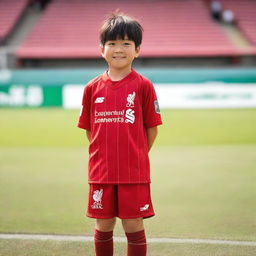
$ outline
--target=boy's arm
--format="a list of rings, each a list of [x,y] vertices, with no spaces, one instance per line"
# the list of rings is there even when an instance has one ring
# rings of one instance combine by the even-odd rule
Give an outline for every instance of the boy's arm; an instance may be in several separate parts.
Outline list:
[[[147,134],[148,146],[148,150],[149,152],[157,136],[158,130],[157,126],[149,128],[146,130]]]
[[[89,142],[90,142],[91,138],[91,132],[92,131],[86,130],[86,135]]]

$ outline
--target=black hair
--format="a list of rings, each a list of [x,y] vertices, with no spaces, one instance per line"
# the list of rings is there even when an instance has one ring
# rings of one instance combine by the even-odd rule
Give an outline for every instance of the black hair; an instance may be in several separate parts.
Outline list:
[[[124,40],[127,35],[128,39],[129,40],[134,41],[135,45],[136,48],[141,45],[142,39],[143,28],[142,27],[138,21],[122,13],[118,12],[116,12],[111,15],[103,24],[100,30],[100,42],[103,47],[107,41],[120,39]]]

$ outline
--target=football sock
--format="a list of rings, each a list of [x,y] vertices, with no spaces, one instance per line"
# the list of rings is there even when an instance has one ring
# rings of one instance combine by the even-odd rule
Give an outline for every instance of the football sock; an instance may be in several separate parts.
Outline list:
[[[96,256],[113,256],[113,231],[107,232],[102,232],[96,229],[95,230],[94,238],[94,242],[95,248]]]
[[[128,246],[127,249],[127,256],[146,256],[147,248],[147,246],[145,232],[146,231],[142,230],[141,231],[133,233],[125,233],[127,237]]]

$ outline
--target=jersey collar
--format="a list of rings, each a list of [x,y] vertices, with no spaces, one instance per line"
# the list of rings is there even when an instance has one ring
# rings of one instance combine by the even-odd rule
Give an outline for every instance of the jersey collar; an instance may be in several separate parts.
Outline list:
[[[125,83],[132,80],[136,77],[136,72],[133,68],[130,73],[122,79],[117,81],[112,81],[109,77],[107,73],[107,71],[105,71],[102,75],[102,79],[106,85],[111,87],[113,88],[117,88],[121,86]]]

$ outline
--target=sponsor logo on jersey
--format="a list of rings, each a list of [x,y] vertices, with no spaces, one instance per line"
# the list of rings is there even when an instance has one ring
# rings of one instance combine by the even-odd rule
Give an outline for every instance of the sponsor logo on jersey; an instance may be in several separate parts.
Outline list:
[[[129,93],[126,99],[127,101],[126,107],[128,107],[128,109],[108,111],[95,111],[95,114],[94,123],[124,123],[122,122],[134,124],[135,120],[135,111],[133,110],[136,93],[137,92],[134,92],[130,94]],[[105,99],[105,97],[98,97],[95,99],[95,103],[103,103]]]
[[[124,110],[120,111],[112,110],[114,111],[100,111],[102,112],[95,111],[95,116],[94,123],[124,123]]]
[[[149,209],[149,204],[148,204],[144,205],[144,206],[140,208],[140,211],[145,211]]]
[[[125,114],[126,118],[125,122],[128,123],[132,123],[133,124],[135,120],[135,114],[134,116],[135,111],[131,109],[127,109],[126,112],[126,116]]]
[[[91,208],[94,209],[103,209],[102,200],[103,193],[103,189],[99,189],[101,190],[95,190],[93,194],[93,198],[94,202],[92,206],[91,204]]]
[[[127,98],[127,102],[126,107],[134,107],[134,102],[136,94],[134,91],[132,94],[128,94]]]
[[[103,103],[105,98],[103,97],[98,97],[95,99],[95,103]]]
[[[156,113],[160,114],[160,108],[157,100],[155,100],[154,103]]]

